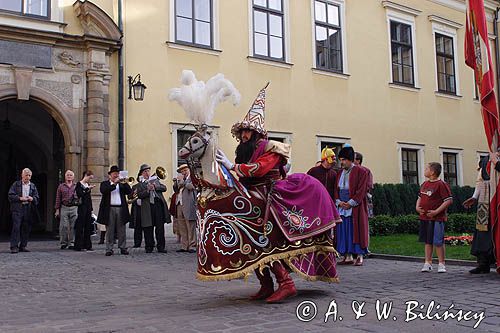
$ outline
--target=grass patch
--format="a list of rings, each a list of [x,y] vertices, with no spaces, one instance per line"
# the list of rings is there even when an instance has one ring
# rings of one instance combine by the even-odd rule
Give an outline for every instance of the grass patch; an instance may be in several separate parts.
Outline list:
[[[419,242],[418,241],[418,235],[412,234],[394,234],[396,235],[382,236],[371,236],[369,248],[370,252],[377,254],[388,254],[410,256],[420,257],[424,258],[424,244]],[[470,260],[475,261],[477,259],[470,254],[470,246],[452,246],[446,245],[445,248],[446,258],[449,259]],[[459,235],[450,233],[445,235]],[[433,258],[437,258],[435,252]]]

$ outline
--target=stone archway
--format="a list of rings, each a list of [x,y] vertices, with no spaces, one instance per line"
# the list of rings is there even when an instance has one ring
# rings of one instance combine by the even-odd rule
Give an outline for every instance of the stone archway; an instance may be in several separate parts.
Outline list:
[[[40,194],[40,201],[39,210],[42,221],[41,225],[34,226],[34,230],[45,231],[54,231],[53,211],[55,196],[55,192],[65,168],[71,167],[66,161],[72,162],[72,157],[65,153],[67,145],[63,129],[53,115],[59,113],[53,108],[48,108],[42,103],[33,99],[26,101],[19,101],[13,98],[9,99],[4,97],[0,102],[0,232],[6,234],[10,233],[10,215],[7,197],[8,189],[13,182],[19,178],[20,171],[27,166],[34,172],[32,180],[38,187]]]

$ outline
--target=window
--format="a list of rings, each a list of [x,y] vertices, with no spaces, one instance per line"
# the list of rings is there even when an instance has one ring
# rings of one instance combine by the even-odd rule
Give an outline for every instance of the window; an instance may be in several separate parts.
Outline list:
[[[443,173],[444,181],[448,183],[451,186],[457,186],[458,184],[458,174],[457,157],[457,153],[444,152],[443,155]]]
[[[175,0],[175,38],[176,42],[192,44],[196,46],[213,48],[213,9],[212,0]]]
[[[316,53],[316,67],[320,69],[325,69],[343,73],[342,37],[341,26],[341,9],[339,5],[330,2],[326,0],[315,0],[314,5],[315,33]]]
[[[171,163],[172,176],[177,174],[176,170],[179,165],[187,163],[187,160],[182,159],[178,156],[178,152],[185,144],[190,136],[196,132],[192,125],[188,124],[170,122],[171,144],[171,157],[172,165]],[[209,127],[208,132],[212,138],[216,143],[218,139],[218,127]]]
[[[411,149],[403,148],[401,152],[402,156],[402,175],[404,184],[419,184],[418,151],[417,149]]]
[[[50,11],[50,0],[0,0],[0,10],[8,11],[18,13],[22,15],[38,16],[45,17],[49,17]]]
[[[393,83],[409,85],[414,86],[413,54],[412,39],[412,28],[410,25],[395,21],[390,21],[391,50],[392,56],[392,73]]]
[[[178,152],[185,144],[188,140],[190,136],[194,134],[196,132],[193,130],[189,130],[184,129],[180,130],[177,130],[177,148],[176,152]],[[182,159],[178,156],[177,163],[177,167],[183,164],[187,164],[187,160]]]
[[[438,91],[451,94],[456,94],[457,90],[456,91],[454,48],[454,42],[453,38],[442,34],[436,33],[435,38],[436,55],[437,71]]]
[[[283,0],[253,0],[253,50],[254,56],[269,58],[285,61],[284,15]]]

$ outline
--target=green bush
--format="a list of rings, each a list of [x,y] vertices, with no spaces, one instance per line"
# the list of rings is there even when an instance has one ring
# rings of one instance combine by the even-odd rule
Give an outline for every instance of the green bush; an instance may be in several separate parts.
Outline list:
[[[393,216],[385,215],[378,215],[370,219],[369,222],[370,235],[375,236],[383,236],[395,234],[418,234],[420,224],[418,215],[414,214],[408,215]],[[448,220],[445,224],[445,233],[473,233],[475,226],[476,214],[470,214],[456,213],[448,215]]]
[[[384,215],[397,216],[402,215],[415,214],[415,204],[418,197],[419,190],[419,186],[415,184],[374,184],[373,196],[374,214],[377,215]],[[462,202],[471,197],[474,191],[474,188],[467,186],[461,187],[455,186],[451,188],[452,189],[453,203],[448,209],[448,213],[475,213],[475,208],[468,210],[462,206]]]
[[[393,217],[386,215],[379,215],[370,219],[369,222],[370,235],[374,235],[381,236],[394,234],[396,233],[397,223]]]

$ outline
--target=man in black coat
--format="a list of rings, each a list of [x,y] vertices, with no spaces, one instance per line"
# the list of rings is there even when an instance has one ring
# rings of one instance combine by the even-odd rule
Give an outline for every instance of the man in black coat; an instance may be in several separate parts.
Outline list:
[[[102,195],[99,211],[98,221],[102,224],[106,225],[106,256],[113,256],[113,248],[115,229],[117,230],[118,244],[121,254],[128,255],[129,253],[126,246],[126,225],[130,220],[130,216],[126,196],[132,193],[130,185],[119,179],[119,170],[118,166],[112,166],[108,172],[109,180],[101,182],[100,191]]]
[[[22,169],[21,180],[13,183],[9,190],[8,194],[12,215],[13,226],[12,227],[10,248],[11,253],[26,252],[31,252],[26,248],[28,241],[29,235],[33,223],[39,218],[36,206],[39,204],[39,195],[36,186],[32,183],[30,181],[32,174],[31,170],[27,168]]]

